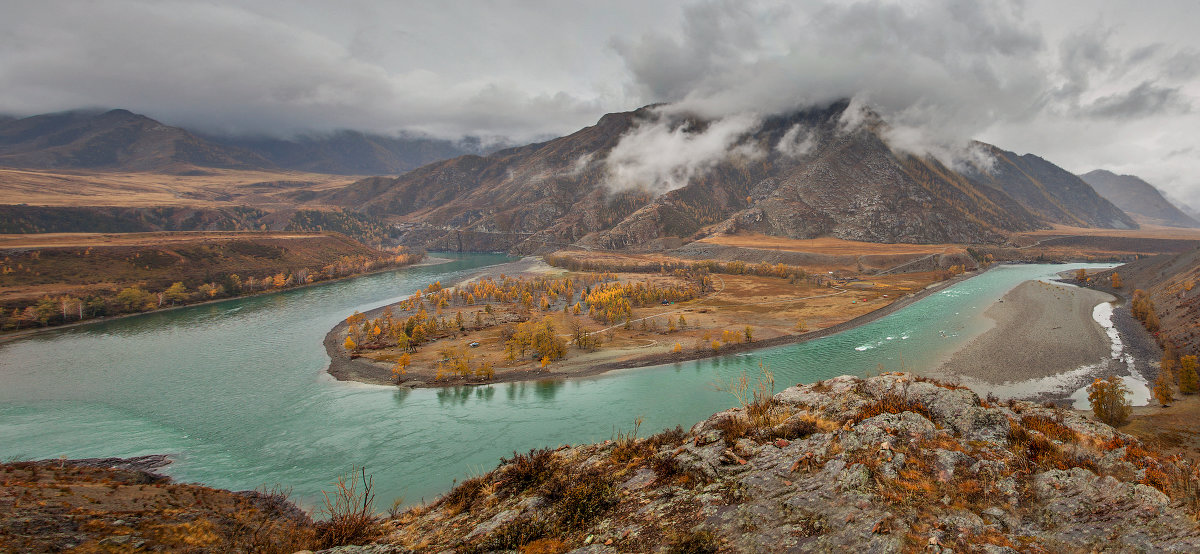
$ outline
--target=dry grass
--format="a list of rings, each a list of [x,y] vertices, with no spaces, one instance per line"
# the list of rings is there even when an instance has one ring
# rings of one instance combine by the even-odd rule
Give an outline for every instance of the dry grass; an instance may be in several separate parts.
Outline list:
[[[1139,229],[1126,230],[1102,228],[1087,228],[1073,227],[1055,224],[1049,229],[1038,230],[1018,233],[1014,237],[1033,237],[1040,238],[1060,236],[1095,236],[1141,238],[1178,239],[1185,239],[1200,240],[1200,229],[1195,229],[1161,226],[1149,224],[1142,224]]]
[[[946,244],[892,244],[852,241],[828,237],[812,239],[794,239],[751,233],[739,233],[734,235],[718,235],[705,238],[699,242],[747,248],[765,249],[833,255],[898,255],[954,253],[962,253],[966,250],[962,245]]]
[[[884,413],[899,414],[905,412],[912,412],[923,416],[931,421],[935,420],[932,412],[921,402],[893,393],[888,393],[879,397],[876,401],[863,407],[854,418],[855,421],[861,421]]]
[[[14,500],[0,511],[0,550],[18,552],[45,552],[61,550],[63,544],[74,543],[78,552],[132,551],[99,542],[113,535],[128,535],[141,542],[145,551],[289,553],[315,547],[315,533],[310,519],[289,503],[286,491],[274,490],[243,494],[193,485],[172,484],[139,472],[31,462],[0,464],[0,497]],[[38,533],[10,532],[36,520]]]
[[[0,168],[0,197],[8,204],[22,203],[39,206],[110,206],[131,207],[154,206],[223,206],[246,205],[269,208],[294,207],[296,202],[279,195],[284,192],[303,190],[318,192],[338,189],[356,181],[359,177],[286,171],[263,171],[204,169],[202,175],[175,175],[163,173],[87,170],[76,171],[28,170]],[[264,184],[286,182],[287,186],[275,187]]]
[[[323,499],[322,512],[329,518],[316,524],[317,542],[318,548],[331,548],[336,546],[352,544],[367,544],[382,535],[381,518],[372,511],[375,497],[373,490],[373,478],[366,475],[364,467],[357,472],[351,472],[346,475],[339,476],[332,491],[322,491]]]

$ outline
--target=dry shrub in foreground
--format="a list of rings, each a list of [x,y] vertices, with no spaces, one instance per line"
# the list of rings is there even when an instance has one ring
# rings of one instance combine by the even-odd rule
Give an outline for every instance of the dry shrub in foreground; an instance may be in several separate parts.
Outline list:
[[[751,383],[751,377],[744,371],[727,383],[713,385],[716,390],[728,392],[735,397],[753,426],[758,427],[764,427],[772,423],[771,417],[776,404],[774,397],[775,381],[774,375],[760,362],[759,367],[760,373]]]
[[[382,536],[383,530],[380,525],[380,518],[371,510],[375,496],[373,490],[373,477],[366,476],[365,467],[356,472],[352,472],[338,477],[333,491],[322,491],[324,504],[320,511],[328,516],[328,520],[316,523],[317,542],[318,548],[329,548],[343,545],[364,544]]]
[[[862,408],[858,414],[856,420],[861,421],[884,413],[899,414],[907,411],[921,415],[930,420],[934,420],[932,412],[922,403],[897,394],[889,392],[880,397],[874,402]]]
[[[1078,438],[1077,434],[1072,430],[1061,423],[1049,417],[1041,415],[1023,416],[1020,423],[1027,429],[1038,431],[1050,439],[1065,442],[1077,442]]]
[[[514,453],[511,459],[501,458],[501,464],[506,466],[501,474],[500,491],[510,495],[520,493],[532,488],[538,487],[547,482],[557,473],[560,464],[555,458],[553,450],[546,448],[541,449],[533,449],[526,455]]]

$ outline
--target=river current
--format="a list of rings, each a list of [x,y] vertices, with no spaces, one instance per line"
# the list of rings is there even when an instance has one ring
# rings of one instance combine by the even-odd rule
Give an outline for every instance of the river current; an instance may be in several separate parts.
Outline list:
[[[311,507],[337,475],[363,465],[374,477],[381,506],[400,496],[409,504],[433,499],[458,480],[492,469],[500,457],[532,448],[604,440],[643,417],[642,435],[677,425],[688,426],[735,403],[733,397],[712,387],[744,371],[756,373],[760,363],[776,375],[777,388],[841,375],[930,368],[990,325],[978,314],[1012,288],[1028,279],[1046,279],[1084,265],[1005,265],[942,290],[877,321],[811,342],[698,361],[619,371],[584,379],[420,390],[336,382],[323,371],[329,362],[320,341],[330,328],[354,310],[363,311],[401,299],[434,281],[457,282],[482,267],[510,260],[499,254],[438,255],[455,258],[447,264],[404,269],[279,293],[149,314],[44,333],[0,344],[0,459],[108,457],[168,453],[177,460],[164,470],[178,480],[237,490],[278,485],[291,489],[298,500]]]

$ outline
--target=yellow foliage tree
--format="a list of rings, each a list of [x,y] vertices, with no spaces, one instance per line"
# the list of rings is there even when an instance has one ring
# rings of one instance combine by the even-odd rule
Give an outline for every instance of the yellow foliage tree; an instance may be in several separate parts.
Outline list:
[[[1194,394],[1200,391],[1200,377],[1197,373],[1198,368],[1197,357],[1195,354],[1190,356],[1182,356],[1179,360],[1179,392],[1186,394]]]
[[[1118,272],[1114,272],[1111,276],[1111,284],[1114,289],[1120,289],[1123,285],[1122,280]]]
[[[1097,378],[1088,388],[1089,392],[1088,398],[1095,417],[1110,425],[1117,426],[1127,423],[1132,408],[1125,396],[1128,391],[1120,377],[1111,376],[1106,380]]]
[[[352,352],[357,350],[358,346],[356,342],[351,337],[347,336],[344,342],[344,346],[346,350]]]
[[[398,385],[402,376],[406,374],[406,368],[411,362],[411,357],[408,353],[404,353],[398,358],[391,371],[397,382]]]

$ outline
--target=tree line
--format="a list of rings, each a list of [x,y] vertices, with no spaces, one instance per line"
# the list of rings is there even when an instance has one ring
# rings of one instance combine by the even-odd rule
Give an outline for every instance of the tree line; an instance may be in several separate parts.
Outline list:
[[[425,256],[424,252],[399,251],[386,257],[372,257],[364,255],[343,255],[331,263],[316,269],[302,268],[287,272],[281,271],[259,277],[229,274],[213,279],[174,282],[168,286],[158,289],[136,284],[121,288],[96,291],[91,294],[46,295],[35,301],[5,306],[0,315],[0,329],[11,331],[34,327],[46,327],[102,317],[137,313],[170,307],[288,288],[389,267],[398,267],[418,262]]]

